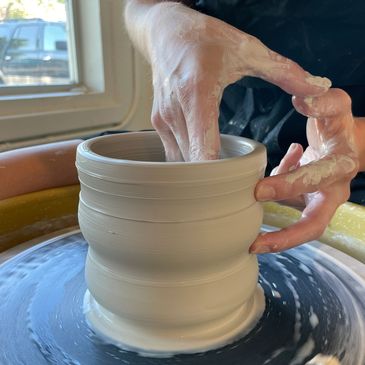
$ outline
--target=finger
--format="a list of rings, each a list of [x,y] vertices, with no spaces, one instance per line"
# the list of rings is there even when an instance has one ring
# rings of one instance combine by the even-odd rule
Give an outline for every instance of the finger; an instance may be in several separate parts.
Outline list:
[[[255,254],[260,253],[277,252],[285,250],[306,242],[316,239],[322,235],[334,214],[339,204],[337,199],[333,199],[329,196],[319,194],[316,198],[312,200],[305,210],[304,210],[301,218],[297,223],[276,232],[265,233],[259,235],[250,248],[250,252]]]
[[[159,97],[158,110],[161,117],[172,133],[178,145],[183,157],[184,161],[189,161],[189,142],[187,129],[186,122],[179,103],[177,99],[176,93],[173,87],[170,83],[168,77],[164,82],[162,87],[156,88],[159,93]],[[171,136],[167,137],[171,139]]]
[[[197,161],[218,159],[220,150],[220,138],[218,122],[218,116],[219,112],[218,107],[221,94],[221,90],[211,87],[203,81],[197,81],[182,89],[178,99],[181,105],[186,122],[189,141],[190,155],[190,161]]]
[[[286,154],[283,158],[278,166],[272,171],[271,176],[272,176],[285,173],[293,170],[298,167],[299,163],[300,160],[303,154],[303,149],[301,145],[296,143],[292,143],[289,148]]]
[[[307,127],[307,131],[308,143],[313,146],[323,149],[324,146],[327,152],[340,148],[344,153],[346,149],[349,154],[354,155],[356,148],[353,132],[353,127],[354,123],[351,111],[351,99],[345,92],[339,89],[331,89],[325,95],[314,98],[293,98],[293,104],[298,111],[303,114],[309,116]]]
[[[190,161],[190,152],[189,137],[186,122],[180,105],[175,101],[172,108],[175,116],[171,121],[168,121],[168,124],[173,134],[185,161]]]
[[[307,72],[295,62],[278,54],[267,47],[255,37],[249,37],[241,43],[239,51],[242,55],[247,55],[243,62],[246,69],[246,74],[252,76],[259,77],[278,86],[288,93],[294,95],[302,96],[302,97],[319,95],[327,91],[331,87],[331,82],[329,79],[312,75]]]
[[[302,194],[315,192],[324,189],[335,182],[343,180],[350,180],[356,171],[356,163],[351,157],[344,155],[333,155],[303,166],[293,171],[278,175],[268,177],[261,181],[256,185],[255,194],[257,201],[277,200],[276,201],[291,199],[295,198]]]
[[[292,98],[292,102],[296,110],[300,113],[306,116],[318,118],[329,118],[342,115],[351,114],[351,99],[348,94],[344,91],[340,89],[331,89],[326,93],[316,97],[303,97],[295,96]]]
[[[159,135],[163,144],[165,152],[166,161],[172,162],[183,161],[183,157],[181,153],[180,149],[173,134],[171,130],[162,118],[159,112],[158,112],[154,106],[151,119],[152,124],[156,131]]]
[[[293,143],[289,148],[286,154],[283,158],[278,166],[271,172],[271,176],[273,176],[289,172],[294,170],[300,166],[300,161],[303,155],[303,147],[299,144]],[[301,211],[305,205],[305,202],[302,194],[299,196],[294,198],[281,201],[281,204],[287,205],[295,208]]]

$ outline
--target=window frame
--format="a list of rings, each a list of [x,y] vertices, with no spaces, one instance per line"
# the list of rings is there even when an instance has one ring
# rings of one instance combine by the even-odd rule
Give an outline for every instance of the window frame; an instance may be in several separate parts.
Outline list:
[[[17,145],[25,141],[38,140],[43,139],[44,141],[61,139],[66,135],[86,135],[95,131],[120,126],[122,122],[128,120],[128,116],[134,107],[135,92],[134,67],[135,55],[122,22],[123,2],[118,0],[72,0],[69,7],[70,17],[73,21],[69,23],[71,31],[75,34],[74,38],[69,39],[70,56],[78,59],[77,67],[72,71],[73,77],[79,81],[71,85],[59,85],[8,87],[0,88],[0,150],[9,149],[9,145]]]

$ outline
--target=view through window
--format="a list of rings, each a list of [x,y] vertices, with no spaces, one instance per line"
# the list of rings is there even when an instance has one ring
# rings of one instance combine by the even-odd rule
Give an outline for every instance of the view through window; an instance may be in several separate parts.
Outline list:
[[[32,85],[63,85],[73,83],[70,67],[69,36],[68,32],[67,5],[68,0],[0,0],[0,87]]]

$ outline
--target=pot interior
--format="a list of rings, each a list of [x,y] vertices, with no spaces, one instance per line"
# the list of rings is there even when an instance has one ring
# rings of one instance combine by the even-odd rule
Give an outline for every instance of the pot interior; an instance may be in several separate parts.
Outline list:
[[[156,132],[134,132],[132,133],[125,133],[105,136],[97,138],[89,144],[90,151],[97,155],[109,158],[134,161],[157,162],[166,162],[164,148],[159,136]],[[254,144],[245,139],[238,137],[225,135],[221,135],[221,148],[220,159],[226,159],[246,155],[250,153],[254,150]]]

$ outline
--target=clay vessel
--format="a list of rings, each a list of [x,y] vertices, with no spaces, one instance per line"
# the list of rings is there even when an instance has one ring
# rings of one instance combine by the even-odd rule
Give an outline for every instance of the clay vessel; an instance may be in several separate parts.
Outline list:
[[[220,346],[241,336],[255,325],[264,310],[264,296],[258,285],[258,266],[256,256],[248,253],[248,248],[257,235],[262,221],[262,207],[254,199],[254,186],[263,175],[266,162],[265,146],[241,137],[221,135],[222,155],[221,160],[191,163],[172,163],[164,161],[163,147],[156,132],[138,132],[98,137],[81,143],[77,151],[77,166],[81,187],[79,210],[79,221],[82,232],[89,244],[86,266],[87,291],[84,304],[87,320],[98,334],[124,348],[160,355],[187,352],[196,352]]]

